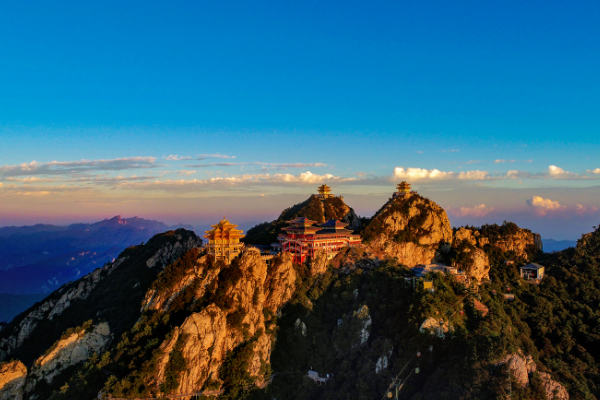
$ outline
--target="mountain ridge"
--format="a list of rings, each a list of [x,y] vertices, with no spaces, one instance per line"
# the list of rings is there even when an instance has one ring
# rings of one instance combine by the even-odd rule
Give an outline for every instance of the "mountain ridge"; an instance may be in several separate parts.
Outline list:
[[[0,389],[28,400],[36,396],[53,400],[95,397],[100,389],[104,395],[133,398],[215,390],[223,399],[246,398],[257,400],[281,398],[294,391],[299,399],[376,398],[385,393],[391,379],[406,365],[413,374],[404,377],[403,398],[482,399],[508,395],[506,382],[514,378],[511,395],[522,399],[582,398],[597,395],[598,357],[594,339],[600,333],[594,324],[596,312],[585,303],[597,297],[600,231],[582,236],[576,248],[549,254],[540,253],[536,235],[511,223],[446,230],[445,211],[417,194],[412,199],[394,200],[364,227],[366,243],[362,248],[347,248],[330,261],[317,258],[304,265],[293,264],[289,252],[277,256],[267,263],[256,249],[250,248],[228,266],[207,256],[196,233],[180,230],[157,235],[143,244],[126,249],[114,262],[64,286],[0,330],[0,360],[21,360],[0,364],[0,368],[15,377],[15,385]],[[488,264],[483,276],[467,286],[451,274],[429,272],[422,280],[414,280],[411,268],[387,242],[435,248],[433,260],[465,265],[468,274],[481,274],[471,263],[473,254],[485,255]],[[546,276],[539,285],[523,282],[517,268],[528,260],[547,264]],[[575,290],[577,282],[586,282],[585,294]],[[575,373],[582,364],[589,368],[584,376]],[[566,326],[583,326],[585,331],[569,331]],[[292,207],[283,211],[280,219],[286,219]],[[47,365],[55,366],[56,373],[49,375]],[[417,349],[425,356],[414,362]],[[512,302],[503,294],[507,292],[515,296]],[[315,384],[321,379],[328,382],[324,387]],[[503,263],[512,256],[516,265]],[[429,282],[434,290],[425,289],[424,281]],[[314,202],[315,212],[322,206]]]

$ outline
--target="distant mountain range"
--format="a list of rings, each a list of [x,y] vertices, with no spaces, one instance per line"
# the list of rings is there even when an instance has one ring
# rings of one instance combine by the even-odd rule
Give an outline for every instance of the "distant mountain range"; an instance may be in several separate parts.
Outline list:
[[[40,294],[49,293],[68,281],[75,280],[114,259],[127,247],[145,242],[153,236],[165,231],[182,227],[193,231],[193,226],[185,225],[168,226],[162,222],[135,217],[127,218],[116,216],[96,223],[81,223],[64,226],[45,225],[41,224],[30,226],[0,228],[0,307],[3,311],[0,316],[0,321],[7,320],[40,299]],[[19,296],[2,296],[6,294]]]
[[[578,244],[576,240],[564,240],[546,239],[542,239],[544,252],[548,252],[559,251],[566,249],[570,247],[574,247]]]

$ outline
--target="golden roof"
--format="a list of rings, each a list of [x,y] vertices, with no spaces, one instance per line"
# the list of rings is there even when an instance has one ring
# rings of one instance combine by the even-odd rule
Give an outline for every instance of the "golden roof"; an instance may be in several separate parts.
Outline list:
[[[205,232],[204,238],[211,239],[223,239],[242,238],[246,235],[243,235],[243,230],[234,229],[238,226],[231,223],[224,217],[218,224],[212,225],[213,229]]]
[[[318,192],[321,194],[325,194],[330,192],[332,188],[325,184],[322,185],[318,187]]]
[[[397,184],[397,187],[398,191],[402,192],[405,191],[410,191],[411,185],[405,181],[401,182],[402,183]]]

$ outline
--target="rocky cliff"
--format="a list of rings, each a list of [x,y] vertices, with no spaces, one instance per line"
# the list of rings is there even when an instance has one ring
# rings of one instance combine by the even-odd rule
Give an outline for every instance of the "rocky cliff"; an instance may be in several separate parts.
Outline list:
[[[476,247],[483,248],[488,244],[504,253],[518,259],[528,260],[530,251],[542,250],[543,246],[540,235],[532,232],[527,229],[519,228],[516,224],[509,222],[504,222],[503,225],[484,225],[480,228],[472,227],[462,227],[457,230],[454,235],[454,239],[455,245],[462,241],[465,241]]]
[[[523,388],[529,386],[532,378],[536,373],[544,389],[547,400],[568,400],[570,397],[566,389],[559,383],[555,381],[549,373],[537,371],[537,365],[530,354],[526,356],[520,351],[519,352],[506,355],[497,365],[505,365],[517,384]]]
[[[321,199],[314,194],[305,201],[284,210],[276,220],[260,224],[248,230],[246,237],[242,240],[246,243],[268,245],[277,241],[277,235],[286,224],[286,221],[291,220],[298,216],[308,218],[321,223],[331,219],[336,219],[348,223],[348,228],[354,230],[359,230],[361,227],[361,218],[357,216],[353,209],[347,205],[341,197],[333,197],[325,199]]]
[[[219,376],[224,363],[241,346],[246,346],[250,356],[245,360],[247,367],[246,372],[254,385],[263,386],[274,338],[271,333],[275,328],[272,317],[291,297],[295,288],[296,275],[290,254],[285,254],[273,261],[270,267],[262,260],[258,250],[249,249],[229,267],[219,263],[213,264],[205,257],[199,258],[184,279],[157,295],[160,289],[150,289],[143,308],[168,312],[174,303],[171,299],[186,288],[193,288],[190,297],[192,303],[205,301],[207,305],[196,312],[191,312],[180,326],[175,327],[169,338],[160,345],[161,355],[157,362],[156,375],[148,378],[147,384],[160,393],[168,380],[174,354],[181,354],[188,367],[178,375],[170,391],[172,394],[198,392],[208,383],[217,388],[225,378]]]
[[[447,251],[452,240],[452,229],[446,213],[443,208],[432,201],[414,193],[406,196],[390,199],[374,217],[362,232],[364,242],[375,254],[397,258],[400,263],[413,268],[419,264],[429,264],[436,260],[437,256]]]
[[[0,363],[0,400],[22,400],[23,396],[27,373],[27,369],[24,364],[19,361],[12,361],[10,362]]]

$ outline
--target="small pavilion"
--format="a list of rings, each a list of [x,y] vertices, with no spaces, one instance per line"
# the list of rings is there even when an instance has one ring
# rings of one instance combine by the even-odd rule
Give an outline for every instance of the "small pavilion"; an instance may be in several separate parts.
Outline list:
[[[539,264],[535,263],[530,263],[520,268],[520,276],[525,279],[530,280],[541,280],[544,276],[545,271],[545,267]]]
[[[243,251],[244,245],[239,240],[245,236],[242,230],[235,229],[237,225],[230,223],[225,217],[217,224],[212,226],[213,229],[205,232],[204,238],[208,239],[208,243],[204,246],[207,250],[209,255],[214,257],[214,261],[221,260],[228,264]]]
[[[322,184],[322,185],[318,187],[318,193],[317,197],[324,199],[334,197],[333,193],[332,195],[331,192],[331,187],[325,184]]]
[[[400,197],[405,197],[413,193],[411,190],[411,184],[405,181],[400,182],[402,183],[397,184],[397,190],[398,191],[393,194],[393,198]]]

